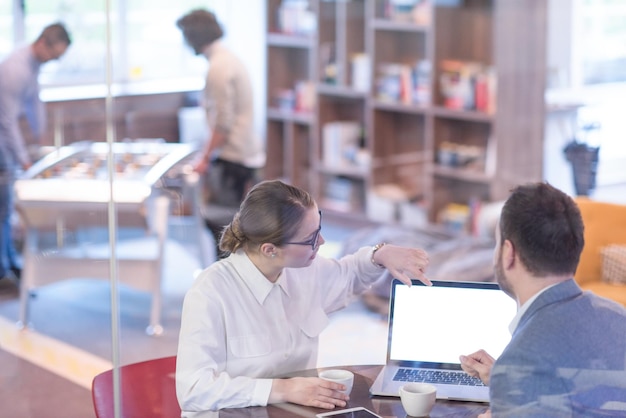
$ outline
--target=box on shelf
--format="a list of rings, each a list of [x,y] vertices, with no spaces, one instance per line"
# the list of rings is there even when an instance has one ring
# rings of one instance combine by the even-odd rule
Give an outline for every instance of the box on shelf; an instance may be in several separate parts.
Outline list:
[[[362,210],[364,201],[363,191],[363,187],[353,180],[340,176],[332,176],[325,182],[323,202],[324,206],[332,208],[341,211],[345,211]]]
[[[410,227],[425,227],[428,223],[428,210],[426,205],[421,201],[407,201],[399,203],[399,219],[401,224]]]
[[[448,203],[438,214],[437,222],[452,232],[467,232],[470,221],[470,208],[468,205],[453,203]]]
[[[284,0],[278,10],[278,30],[284,33],[299,35],[310,35],[316,32],[316,15],[312,11],[308,10],[308,2],[305,0]]]
[[[356,53],[351,58],[351,77],[352,75],[351,84],[353,89],[362,92],[369,92],[371,84],[371,59],[367,53]]]
[[[448,141],[442,141],[437,148],[437,163],[443,166],[457,168],[468,168],[483,172],[485,168],[486,149],[475,145],[466,145]]]
[[[356,154],[358,150],[361,131],[361,127],[360,123],[352,121],[336,121],[324,124],[323,131],[323,160],[324,164],[330,167],[336,167],[354,166]]]
[[[454,60],[442,60],[439,64],[440,69],[439,84],[441,93],[444,99],[443,105],[448,108],[459,110],[474,110],[492,114],[495,112],[496,103],[495,102],[497,81],[494,69],[490,66],[486,66],[480,63]]]
[[[290,89],[281,89],[274,95],[275,106],[282,111],[286,112],[290,112],[294,110],[296,101],[295,94],[294,90]]]
[[[386,0],[384,7],[385,7],[385,17],[395,21],[416,23],[422,25],[428,25],[431,21],[431,11],[430,0]]]
[[[407,193],[399,186],[395,184],[383,184],[374,187],[367,192],[367,217],[373,220],[380,222],[394,223],[398,221],[400,217],[400,205],[408,201]]]
[[[290,112],[294,111],[299,112],[311,112],[314,108],[316,103],[315,92],[315,84],[309,81],[297,81],[293,89],[289,88],[277,90],[273,96],[274,106],[284,112]]]

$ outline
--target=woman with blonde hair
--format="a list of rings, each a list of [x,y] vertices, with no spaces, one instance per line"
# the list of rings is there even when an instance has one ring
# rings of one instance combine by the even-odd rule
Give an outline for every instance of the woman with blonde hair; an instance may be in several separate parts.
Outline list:
[[[316,367],[319,335],[329,322],[328,314],[345,307],[358,295],[370,287],[386,269],[397,278],[408,284],[413,277],[430,284],[423,274],[429,259],[423,250],[380,244],[374,247],[364,247],[338,260],[318,256],[319,247],[325,243],[322,233],[322,214],[313,198],[305,191],[280,181],[263,181],[250,190],[230,224],[224,228],[219,248],[231,254],[216,262],[203,271],[186,295],[183,308],[177,363],[177,394],[184,417],[195,416],[198,412],[225,408],[255,406],[286,402],[328,409],[345,406],[349,397],[341,392],[343,385],[312,377],[279,378],[287,373]]]

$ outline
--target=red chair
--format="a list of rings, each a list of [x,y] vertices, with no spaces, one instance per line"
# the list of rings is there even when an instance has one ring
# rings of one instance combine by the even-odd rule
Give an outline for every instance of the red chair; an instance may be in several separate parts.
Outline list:
[[[123,418],[177,418],[181,416],[181,411],[176,397],[175,382],[176,355],[127,365],[120,367],[121,403],[121,414]],[[92,396],[95,412],[97,418],[114,418],[113,391],[113,371],[109,370],[98,375],[94,378],[92,386]]]

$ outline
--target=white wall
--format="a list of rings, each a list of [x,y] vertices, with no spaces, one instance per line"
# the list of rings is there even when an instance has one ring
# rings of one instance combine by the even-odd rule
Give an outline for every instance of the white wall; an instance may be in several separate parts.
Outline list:
[[[218,2],[215,12],[223,25],[225,33],[224,41],[244,62],[248,68],[252,82],[255,101],[255,126],[260,135],[265,139],[265,127],[266,63],[265,44],[266,22],[266,0],[231,0]]]
[[[572,56],[572,50],[571,46],[574,34],[573,31],[573,13],[574,9],[572,0],[549,0],[548,5],[548,20],[547,29],[548,43],[547,48],[548,54],[547,58],[548,68],[548,88],[563,88],[570,87],[572,82],[571,70]]]

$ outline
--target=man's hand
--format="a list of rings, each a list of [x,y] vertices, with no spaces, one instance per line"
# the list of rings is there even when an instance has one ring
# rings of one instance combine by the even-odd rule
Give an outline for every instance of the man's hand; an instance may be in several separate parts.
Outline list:
[[[208,172],[210,164],[208,160],[203,157],[194,163],[194,171],[200,174],[204,174]]]
[[[306,378],[304,377],[297,377],[286,379],[274,379],[273,381],[269,399],[269,403],[290,402],[296,404],[326,409],[333,409],[336,407],[345,407],[349,396],[339,391],[346,389],[344,385],[315,377]]]
[[[462,369],[471,376],[480,378],[485,385],[489,385],[490,375],[495,359],[482,349],[467,356],[461,355],[460,360]]]

